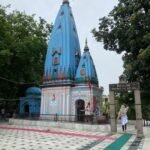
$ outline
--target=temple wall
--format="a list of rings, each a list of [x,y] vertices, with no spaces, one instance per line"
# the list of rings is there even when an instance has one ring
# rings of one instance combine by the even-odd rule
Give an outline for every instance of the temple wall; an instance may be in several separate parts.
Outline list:
[[[68,115],[76,115],[76,101],[79,100],[83,100],[85,104],[85,108],[87,106],[89,101],[90,101],[90,112],[93,112],[93,109],[99,109],[96,111],[100,111],[100,103],[101,91],[97,88],[93,87],[92,86],[91,91],[88,86],[79,86],[71,87],[67,86],[69,87],[52,87],[44,88],[42,89],[41,108],[41,114],[49,114]],[[97,106],[92,106],[95,105]]]
[[[42,90],[41,107],[41,114],[52,114],[65,115],[69,115],[71,110],[70,107],[71,103],[70,102],[70,95],[71,97],[70,90],[71,90],[70,87],[49,87],[47,88],[43,88]]]

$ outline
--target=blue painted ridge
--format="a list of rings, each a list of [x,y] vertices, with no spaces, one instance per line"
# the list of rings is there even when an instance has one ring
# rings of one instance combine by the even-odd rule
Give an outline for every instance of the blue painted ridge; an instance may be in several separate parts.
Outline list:
[[[114,142],[107,146],[104,150],[120,150],[127,142],[130,138],[131,138],[132,134],[125,134],[120,137]]]

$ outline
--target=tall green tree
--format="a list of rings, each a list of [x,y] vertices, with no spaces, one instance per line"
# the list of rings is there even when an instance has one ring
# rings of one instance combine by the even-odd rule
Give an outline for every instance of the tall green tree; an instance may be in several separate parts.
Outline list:
[[[24,83],[29,83],[28,86],[37,84],[37,85],[41,84],[44,64],[45,55],[47,47],[47,42],[52,29],[52,25],[47,23],[44,19],[40,18],[38,19],[40,20],[35,20],[34,15],[30,16],[28,15],[24,12],[14,11],[10,13],[7,12],[8,7],[4,7],[0,5],[0,98],[13,98],[18,96],[19,90],[23,85],[24,87]],[[10,80],[12,81],[7,81]]]
[[[139,81],[143,90],[147,90],[150,91],[150,1],[148,0],[119,0],[119,2],[117,6],[109,13],[109,15],[102,18],[100,18],[99,23],[98,29],[93,29],[92,31],[97,41],[105,43],[104,44],[104,48],[107,50],[114,51],[118,53],[119,54],[123,52],[124,70],[124,74],[126,74],[128,80],[131,81]]]

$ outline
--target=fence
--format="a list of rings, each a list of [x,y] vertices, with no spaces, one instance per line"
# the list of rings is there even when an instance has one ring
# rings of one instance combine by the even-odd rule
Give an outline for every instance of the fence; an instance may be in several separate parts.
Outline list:
[[[108,117],[104,116],[85,115],[68,115],[52,114],[36,114],[31,113],[17,114],[10,114],[8,113],[4,115],[0,114],[0,122],[8,121],[9,118],[21,119],[28,120],[38,120],[49,121],[58,122],[56,121],[63,122],[72,122],[93,124],[106,124],[110,123],[110,121]],[[150,126],[150,116],[147,116],[143,115],[143,125],[146,126]]]
[[[143,105],[142,107],[142,111],[144,123],[144,126],[150,126],[150,105]]]
[[[38,120],[51,121],[58,122],[56,121],[65,122],[77,122],[81,123],[98,124],[106,124],[110,121],[109,120],[106,116],[102,116],[86,115],[68,115],[52,114],[41,114],[29,113],[26,113],[22,114],[16,114],[10,115],[14,118],[17,119],[34,120]],[[8,117],[9,119],[9,116],[5,115],[7,116],[1,116],[1,120],[7,120]]]

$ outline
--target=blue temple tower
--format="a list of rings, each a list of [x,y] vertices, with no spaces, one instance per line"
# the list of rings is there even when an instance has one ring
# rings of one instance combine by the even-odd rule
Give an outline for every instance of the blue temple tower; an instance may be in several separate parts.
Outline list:
[[[49,41],[48,46],[45,63],[43,79],[42,91],[41,106],[41,113],[44,117],[44,114],[57,114],[61,116],[65,116],[66,120],[71,115],[73,120],[78,118],[73,117],[82,114],[90,114],[99,115],[100,111],[100,99],[102,92],[101,88],[99,88],[97,75],[93,61],[86,41],[83,55],[81,57],[81,53],[78,35],[73,15],[70,5],[68,0],[64,0],[61,6],[55,21],[51,37]]]

